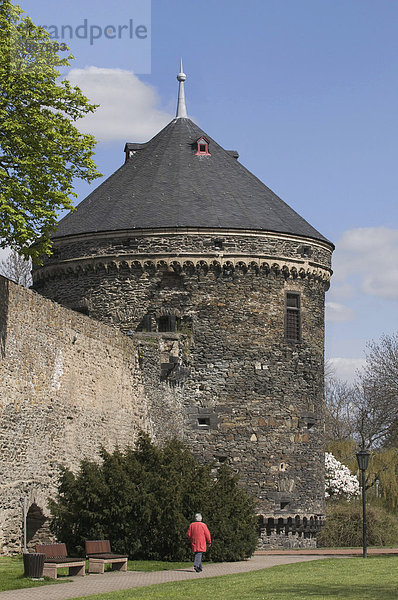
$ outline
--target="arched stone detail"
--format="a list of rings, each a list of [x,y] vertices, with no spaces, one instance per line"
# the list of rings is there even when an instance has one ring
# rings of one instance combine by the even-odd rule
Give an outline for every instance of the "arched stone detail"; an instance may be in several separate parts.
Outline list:
[[[143,266],[141,262],[137,260],[133,260],[135,261],[131,261],[130,265],[130,269],[142,273],[143,271]]]
[[[149,260],[147,261],[145,261],[143,265],[143,270],[148,272],[152,274],[154,274],[156,270],[156,265],[153,261]]]
[[[35,283],[43,282],[56,278],[62,278],[66,276],[77,277],[89,272],[112,274],[124,271],[154,274],[156,270],[161,271],[173,271],[177,273],[183,272],[192,275],[195,270],[205,276],[209,271],[218,276],[222,273],[225,276],[230,276],[235,272],[240,275],[253,274],[262,274],[266,276],[271,274],[275,277],[282,276],[286,279],[293,278],[307,279],[329,285],[331,270],[320,267],[299,267],[288,262],[275,261],[271,264],[259,258],[254,260],[240,260],[236,258],[232,259],[210,260],[196,257],[192,260],[187,260],[183,262],[177,258],[173,259],[128,260],[114,261],[95,260],[62,265],[62,263],[52,267],[47,267],[35,272]]]
[[[171,266],[174,272],[178,274],[180,274],[182,271],[182,266],[180,262],[175,260],[176,261],[172,261]]]
[[[208,270],[209,270],[209,266],[208,262],[204,260],[201,260],[196,263],[196,268],[197,272],[203,274],[207,274]]]
[[[321,528],[323,521],[316,516],[300,515],[293,517],[289,516],[276,518],[263,516],[261,520],[260,528],[261,532],[260,542],[260,546],[264,548],[274,547],[279,547],[283,548],[290,547],[298,547],[309,548],[313,547],[313,541],[317,534]]]
[[[189,275],[191,275],[193,274],[195,270],[195,266],[193,262],[189,260],[183,262],[183,271]]]
[[[164,316],[173,316],[181,318],[182,316],[181,312],[178,308],[174,307],[163,306],[154,312],[156,319],[159,319],[159,317]]]
[[[271,267],[271,273],[276,277],[278,277],[279,276],[281,271],[280,266],[278,263],[273,263]]]
[[[248,266],[248,271],[257,275],[258,275],[260,271],[260,265],[259,263],[255,261],[251,261]]]
[[[101,272],[106,272],[106,268],[104,263],[100,261],[98,262],[94,262],[90,264],[92,265],[88,265],[88,269],[93,271],[93,272],[97,274]]]
[[[164,272],[169,271],[169,266],[165,260],[158,260],[160,261],[156,261],[156,269]]]
[[[281,270],[281,272],[284,278],[287,279],[288,279],[290,275],[290,271],[287,265],[284,265]]]
[[[236,272],[241,275],[243,275],[247,273],[248,269],[246,262],[240,261],[236,263],[235,268]]]
[[[230,261],[228,261],[223,264],[223,275],[226,276],[232,276],[232,275],[234,272],[234,266],[232,262]]]
[[[130,271],[130,265],[127,260],[122,260],[124,261],[120,261],[117,265],[119,271],[126,270]]]
[[[112,273],[116,274],[118,271],[118,263],[115,261],[110,261],[106,266],[108,273]]]
[[[42,532],[46,532],[44,526],[48,520],[44,514],[42,508],[35,503],[31,504],[27,513],[26,521],[26,525],[27,533],[26,531],[27,548],[30,550],[34,550],[35,540],[37,544],[40,540],[41,542]]]
[[[209,266],[209,272],[213,274],[215,277],[219,277],[221,274],[222,270],[220,262],[215,260],[211,262]]]

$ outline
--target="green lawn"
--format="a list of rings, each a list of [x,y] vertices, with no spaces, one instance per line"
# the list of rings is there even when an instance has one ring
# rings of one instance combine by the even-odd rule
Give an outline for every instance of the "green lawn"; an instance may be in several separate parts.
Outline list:
[[[73,600],[202,600],[382,600],[398,600],[398,557],[370,557],[366,559],[360,558],[325,559],[302,563],[274,567],[269,569],[242,574],[210,578],[195,581],[171,583],[91,596],[85,599],[77,598]]]
[[[56,582],[48,580],[34,582],[30,579],[23,576],[24,569],[23,565],[23,561],[21,557],[1,557],[0,562],[0,591],[42,586]]]
[[[0,592],[8,590],[25,588],[30,587],[35,587],[57,583],[62,583],[69,581],[67,577],[68,572],[67,568],[58,570],[58,580],[44,579],[46,580],[36,582],[23,576],[24,569],[22,557],[0,557]],[[192,563],[172,562],[150,561],[128,561],[128,570],[146,571],[172,570],[186,567]],[[112,567],[109,565],[109,569]]]
[[[164,570],[172,570],[183,569],[188,567],[192,567],[193,562],[174,562],[152,561],[138,561],[136,560],[132,561],[128,560],[128,570],[135,571],[143,571],[150,572]]]

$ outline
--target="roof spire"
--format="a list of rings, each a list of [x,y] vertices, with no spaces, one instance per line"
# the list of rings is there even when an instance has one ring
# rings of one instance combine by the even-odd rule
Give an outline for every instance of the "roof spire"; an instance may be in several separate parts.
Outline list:
[[[179,81],[179,86],[178,101],[176,114],[176,118],[187,118],[187,113],[185,101],[184,81],[186,80],[186,75],[183,71],[182,57],[180,60],[180,71],[177,76],[177,80]]]

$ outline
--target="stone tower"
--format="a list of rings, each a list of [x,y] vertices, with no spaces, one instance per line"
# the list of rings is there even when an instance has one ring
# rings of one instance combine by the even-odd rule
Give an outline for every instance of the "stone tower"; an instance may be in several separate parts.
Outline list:
[[[171,433],[180,434],[200,458],[229,463],[240,475],[242,482],[257,499],[263,545],[312,546],[324,509],[323,377],[324,317],[324,295],[329,285],[333,245],[237,161],[239,153],[224,149],[187,117],[184,93],[185,75],[180,67],[177,116],[147,144],[127,143],[125,163],[60,222],[54,238],[54,254],[34,271],[34,288],[46,297],[116,327],[137,340],[143,381],[156,406],[152,419],[152,434],[159,439]],[[165,419],[176,427],[164,427]]]

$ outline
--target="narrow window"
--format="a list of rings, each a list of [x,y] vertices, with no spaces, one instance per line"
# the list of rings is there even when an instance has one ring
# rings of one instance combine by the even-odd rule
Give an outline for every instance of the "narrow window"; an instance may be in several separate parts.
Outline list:
[[[286,306],[285,329],[285,338],[289,341],[300,342],[301,338],[300,309],[300,296],[298,293],[288,292],[286,294]]]
[[[140,332],[151,332],[152,330],[152,318],[150,314],[146,314],[142,319],[137,327],[137,331]]]
[[[159,317],[158,324],[158,331],[161,332],[174,332],[176,329],[176,317],[173,315],[165,315],[167,316],[163,316]]]

